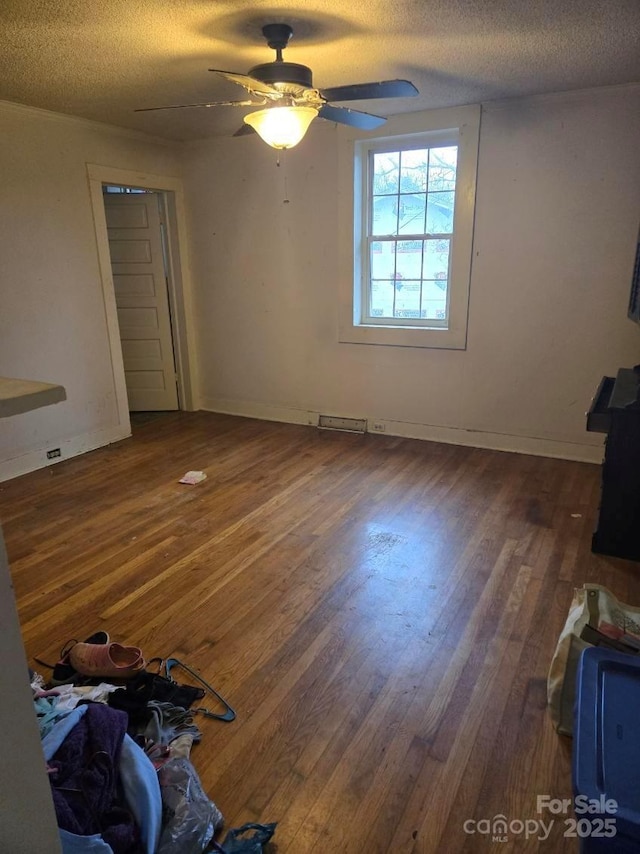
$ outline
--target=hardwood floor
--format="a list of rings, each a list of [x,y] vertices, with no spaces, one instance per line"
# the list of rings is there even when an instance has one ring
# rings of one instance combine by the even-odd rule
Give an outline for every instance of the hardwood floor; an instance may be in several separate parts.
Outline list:
[[[500,851],[578,851],[564,836],[563,816],[558,817],[547,841],[517,837],[499,845],[480,833],[465,833],[464,822],[504,815],[510,820],[549,819],[536,813],[536,796],[570,797],[570,742],[554,733],[545,709],[547,669],[575,587],[592,580],[607,585],[623,600],[640,603],[639,564],[593,555],[589,547],[599,495],[599,466],[372,435],[359,436],[203,413],[176,413],[136,418],[133,438],[0,485],[0,510],[28,657],[55,660],[64,641],[104,628],[117,640],[141,646],[147,657],[177,655],[199,670],[237,709],[235,723],[199,719],[205,736],[191,755],[205,788],[232,827],[248,821],[275,821],[278,854],[318,851],[357,854]],[[209,479],[194,487],[176,483],[187,469],[204,469]]]

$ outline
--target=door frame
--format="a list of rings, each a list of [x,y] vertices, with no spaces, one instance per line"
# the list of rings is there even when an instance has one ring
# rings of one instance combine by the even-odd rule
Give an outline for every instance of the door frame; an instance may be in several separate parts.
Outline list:
[[[167,223],[167,262],[169,266],[168,287],[180,409],[191,411],[198,409],[195,349],[195,331],[192,293],[187,244],[183,183],[176,177],[141,173],[123,169],[87,163],[87,173],[91,200],[112,370],[118,413],[119,426],[130,434],[130,420],[120,336],[103,198],[103,185],[138,187],[156,191],[161,195]]]

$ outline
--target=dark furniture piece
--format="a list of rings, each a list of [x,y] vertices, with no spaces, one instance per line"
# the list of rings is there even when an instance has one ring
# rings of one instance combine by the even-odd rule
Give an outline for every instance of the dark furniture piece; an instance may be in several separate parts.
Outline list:
[[[607,437],[602,473],[601,499],[597,527],[592,539],[592,551],[599,553],[640,561],[640,365],[630,369],[619,369],[616,377],[603,377],[587,416],[587,430],[606,433]]]

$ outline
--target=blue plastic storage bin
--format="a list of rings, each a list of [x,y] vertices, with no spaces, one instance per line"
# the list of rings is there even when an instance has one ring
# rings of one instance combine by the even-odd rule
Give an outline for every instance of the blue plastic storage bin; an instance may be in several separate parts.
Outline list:
[[[637,854],[640,850],[640,656],[630,655],[599,647],[584,650],[578,666],[573,749],[573,786],[576,803],[616,801],[616,811],[579,814],[576,809],[576,819],[588,819],[591,823],[591,832],[586,822],[578,822],[578,829],[584,833],[580,849],[583,854]],[[604,836],[601,822],[595,819],[615,819],[615,837]]]

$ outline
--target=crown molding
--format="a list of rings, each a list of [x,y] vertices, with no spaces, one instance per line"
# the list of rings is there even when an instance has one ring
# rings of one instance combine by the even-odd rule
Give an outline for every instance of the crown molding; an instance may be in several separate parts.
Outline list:
[[[6,112],[13,112],[34,117],[40,119],[63,124],[69,124],[91,130],[131,139],[142,141],[175,149],[181,146],[179,142],[146,134],[142,132],[72,115],[65,114],[41,108],[10,101],[0,100],[0,110]]]
[[[527,95],[521,95],[493,100],[482,101],[483,111],[495,111],[512,107],[516,104],[533,105],[557,101],[562,102],[591,101],[595,97],[603,97],[618,93],[640,91],[640,82],[628,83],[567,90]]]

